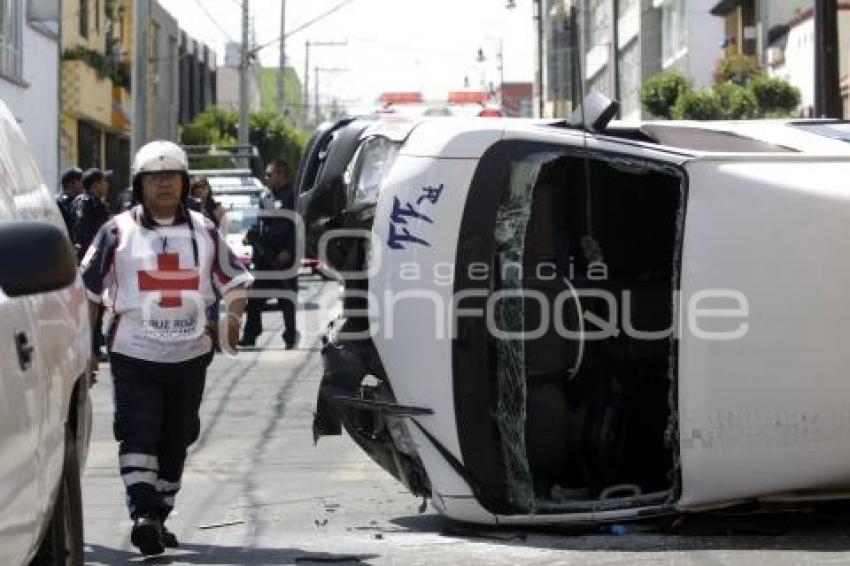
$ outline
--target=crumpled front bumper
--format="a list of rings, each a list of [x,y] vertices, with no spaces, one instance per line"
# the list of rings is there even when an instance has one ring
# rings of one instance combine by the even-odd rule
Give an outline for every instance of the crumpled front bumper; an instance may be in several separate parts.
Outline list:
[[[324,371],[319,390],[313,424],[314,443],[324,435],[340,435],[343,427],[355,442],[378,464],[397,479],[415,496],[431,497],[431,485],[421,460],[417,454],[408,430],[405,415],[424,410],[398,405],[372,340],[346,338],[346,334],[354,333],[354,322],[342,318],[332,323],[325,337],[322,352],[324,364]]]

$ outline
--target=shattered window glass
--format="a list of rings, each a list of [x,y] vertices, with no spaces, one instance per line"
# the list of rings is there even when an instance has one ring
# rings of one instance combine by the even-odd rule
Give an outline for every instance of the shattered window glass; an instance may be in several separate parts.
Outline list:
[[[500,330],[518,335],[523,331],[524,302],[520,294],[522,290],[522,266],[526,233],[531,211],[533,188],[544,164],[558,157],[554,152],[534,155],[513,164],[510,181],[498,209],[495,229],[496,257],[501,277],[499,283],[500,290],[516,292],[495,303],[495,323]],[[498,385],[496,415],[505,467],[507,495],[510,503],[523,510],[533,511],[535,502],[532,476],[526,452],[525,426],[526,420],[526,388],[525,345],[522,339],[497,340],[497,373]]]

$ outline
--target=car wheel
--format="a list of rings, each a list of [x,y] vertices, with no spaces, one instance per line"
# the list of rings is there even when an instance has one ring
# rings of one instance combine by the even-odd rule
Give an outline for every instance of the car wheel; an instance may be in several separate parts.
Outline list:
[[[35,558],[31,566],[83,566],[83,518],[79,468],[75,435],[70,430],[66,430],[66,438],[63,471],[49,526]]]

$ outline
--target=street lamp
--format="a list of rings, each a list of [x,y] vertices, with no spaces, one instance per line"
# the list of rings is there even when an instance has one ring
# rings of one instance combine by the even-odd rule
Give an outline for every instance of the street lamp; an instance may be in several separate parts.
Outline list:
[[[497,68],[499,73],[499,88],[497,97],[497,101],[501,109],[503,102],[504,76],[504,47],[502,38],[488,37],[483,38],[486,40],[493,40],[498,42],[498,50],[496,55],[498,64]],[[485,63],[487,60],[483,47],[479,47],[476,59],[478,63]]]

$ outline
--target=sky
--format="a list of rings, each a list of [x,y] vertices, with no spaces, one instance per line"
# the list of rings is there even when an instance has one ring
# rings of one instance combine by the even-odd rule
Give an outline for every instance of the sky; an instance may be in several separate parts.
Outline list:
[[[286,49],[288,63],[303,81],[306,42],[346,42],[344,46],[311,47],[310,52],[310,89],[314,87],[314,68],[319,67],[319,91],[322,104],[336,96],[350,111],[371,110],[382,91],[422,91],[427,99],[444,100],[449,90],[462,90],[467,76],[470,88],[499,83],[498,52],[504,53],[504,81],[533,81],[535,44],[531,0],[515,0],[516,8],[506,9],[506,0],[352,0],[338,11],[287,38]],[[228,39],[239,41],[241,37],[241,0],[159,0],[160,4],[176,18],[183,30],[216,50],[220,64],[224,58],[224,46]],[[283,0],[249,0],[257,45],[262,45],[280,36],[280,11]],[[288,32],[339,5],[344,0],[287,0],[286,27]],[[279,59],[278,44],[259,51],[261,65],[277,68]],[[476,61],[479,47],[484,51],[485,62]]]

